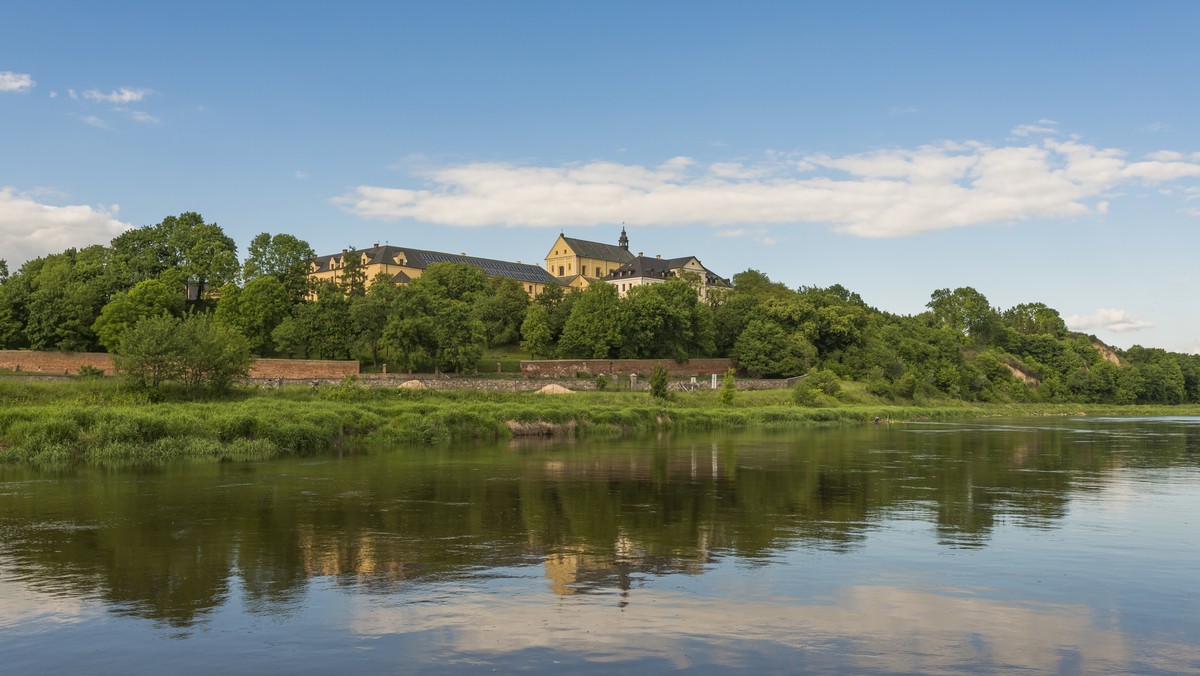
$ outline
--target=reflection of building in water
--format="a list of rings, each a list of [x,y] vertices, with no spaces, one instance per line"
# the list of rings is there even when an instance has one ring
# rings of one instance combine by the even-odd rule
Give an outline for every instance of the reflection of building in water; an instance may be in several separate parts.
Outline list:
[[[569,595],[615,588],[621,590],[624,599],[635,581],[644,574],[660,575],[674,573],[701,574],[709,560],[707,548],[707,531],[699,535],[701,542],[691,557],[663,556],[652,556],[624,533],[618,535],[611,552],[578,545],[558,548],[546,554],[544,564],[546,579],[550,580],[549,587],[556,595]]]
[[[548,460],[542,463],[543,476],[556,479],[591,480],[617,480],[665,478],[714,481],[733,480],[736,466],[734,462],[735,456],[721,457],[717,444],[713,443],[710,447],[694,447],[687,453],[675,453],[668,455],[649,455],[643,454],[572,457],[555,460]]]
[[[380,550],[383,546],[371,533],[361,533],[356,538],[347,540],[338,539],[319,542],[312,528],[305,528],[299,533],[298,546],[303,568],[309,577],[331,577],[343,579],[353,575],[353,583],[360,584],[367,582],[395,582],[420,576],[421,571],[405,563],[407,556],[393,547],[386,548],[386,552]]]

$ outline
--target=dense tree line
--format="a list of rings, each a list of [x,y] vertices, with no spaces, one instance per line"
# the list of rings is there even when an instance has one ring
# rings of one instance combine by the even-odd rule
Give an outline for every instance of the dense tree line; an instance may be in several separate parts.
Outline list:
[[[836,391],[836,380],[859,380],[873,394],[902,401],[954,397],[971,401],[1063,401],[1173,404],[1200,401],[1200,357],[1138,346],[1115,353],[1120,363],[1110,362],[1096,338],[1069,331],[1057,311],[1035,301],[1000,311],[974,288],[936,289],[923,313],[909,317],[879,311],[842,286],[790,288],[753,269],[734,275],[732,288],[712,290],[701,300],[692,280],[684,278],[634,288],[623,298],[612,285],[599,283],[577,293],[554,287],[531,299],[514,279],[488,278],[475,266],[436,263],[409,284],[372,283],[352,256],[337,282],[314,282],[307,276],[314,253],[308,244],[288,234],[256,235],[240,264],[235,243],[216,225],[191,212],[121,234],[108,245],[73,249],[27,262],[12,274],[0,260],[0,347],[124,353],[146,349],[174,318],[176,335],[190,335],[195,346],[234,341],[249,355],[360,360],[396,370],[471,371],[489,349],[508,347],[541,358],[651,358],[734,357],[742,370],[756,377],[791,377],[818,370],[822,390]]]

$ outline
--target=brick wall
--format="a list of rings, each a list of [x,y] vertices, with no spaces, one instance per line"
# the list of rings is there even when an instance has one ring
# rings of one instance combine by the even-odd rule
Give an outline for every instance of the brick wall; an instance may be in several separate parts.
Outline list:
[[[291,379],[300,378],[340,378],[346,375],[357,375],[359,371],[358,361],[308,360],[274,359],[258,359],[250,366],[249,377],[266,379],[277,378]]]
[[[22,350],[0,350],[0,368],[29,373],[64,374],[75,374],[85,365],[101,369],[108,375],[114,374],[111,355],[102,353],[45,352]],[[348,374],[358,374],[359,368],[357,361],[265,359],[258,359],[251,365],[249,377],[267,379],[282,378],[286,379],[309,378],[340,378]]]
[[[0,368],[10,369],[15,371],[54,374],[76,374],[82,366],[86,365],[103,370],[107,374],[113,373],[111,355],[101,353],[45,352],[22,350],[0,350]]]
[[[602,359],[582,360],[543,360],[521,361],[520,372],[529,377],[571,377],[579,373],[624,376],[634,373],[645,375],[652,374],[655,364],[663,364],[670,376],[708,376],[714,373],[722,375],[730,368],[737,368],[733,360],[721,358],[695,359],[682,363],[671,360],[606,360]]]

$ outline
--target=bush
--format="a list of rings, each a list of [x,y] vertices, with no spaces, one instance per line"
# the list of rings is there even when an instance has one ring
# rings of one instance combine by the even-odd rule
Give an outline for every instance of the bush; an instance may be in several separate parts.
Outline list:
[[[720,389],[718,397],[721,404],[727,406],[732,404],[736,391],[736,383],[734,375],[734,371],[732,368],[727,370],[723,378],[722,385]]]
[[[78,371],[78,377],[87,379],[104,377],[104,370],[90,365],[82,365]]]
[[[165,315],[141,319],[123,335],[113,365],[137,388],[156,392],[165,382],[179,382],[191,392],[201,389],[217,392],[227,391],[234,379],[246,376],[252,360],[247,340],[236,330],[205,315],[192,315],[182,319]]]
[[[595,376],[596,390],[603,390],[607,389],[610,383],[610,380],[607,375],[602,373]]]
[[[668,387],[669,380],[666,368],[661,364],[656,364],[650,377],[649,382],[650,393],[653,398],[666,401],[669,398]]]

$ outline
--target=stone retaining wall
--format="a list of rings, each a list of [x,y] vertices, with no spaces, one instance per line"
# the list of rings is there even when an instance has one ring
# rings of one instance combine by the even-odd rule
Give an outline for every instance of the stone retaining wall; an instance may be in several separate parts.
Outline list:
[[[574,390],[596,390],[594,375],[603,374],[610,376],[610,390],[630,390],[630,374],[639,373],[635,386],[639,391],[647,388],[648,375],[656,363],[662,363],[674,378],[696,376],[698,389],[709,389],[712,374],[722,375],[735,364],[730,359],[696,359],[680,364],[670,360],[553,360],[521,362],[521,376],[488,378],[426,374],[359,374],[358,362],[351,361],[269,359],[257,359],[251,366],[248,382],[269,385],[315,384],[319,387],[337,385],[346,375],[357,375],[364,385],[374,387],[394,387],[409,380],[420,380],[430,389],[470,389],[511,392],[536,390],[553,383]],[[18,350],[0,350],[0,369],[9,369],[23,373],[43,375],[75,375],[83,365],[99,369],[111,376],[114,372],[111,355],[103,353],[79,353]],[[785,380],[737,379],[738,390],[787,388],[790,383]],[[677,381],[672,387],[687,386]],[[588,377],[575,377],[582,372]]]
[[[687,376],[708,377],[714,374],[723,375],[729,368],[737,368],[733,359],[717,358],[694,359],[681,363],[667,359],[660,360],[602,359],[572,360],[537,360],[521,361],[520,368],[521,374],[530,377],[571,377],[581,373],[592,375],[602,374],[625,377],[635,373],[646,376],[652,373],[656,364],[663,364],[669,376]]]

